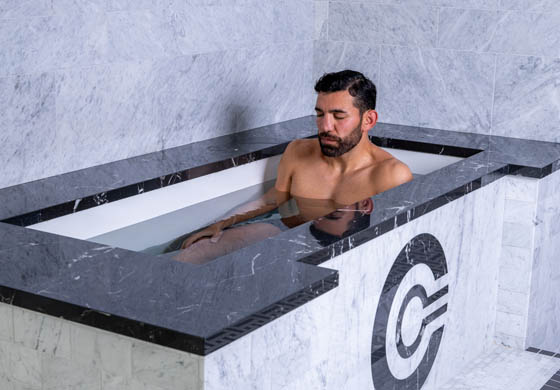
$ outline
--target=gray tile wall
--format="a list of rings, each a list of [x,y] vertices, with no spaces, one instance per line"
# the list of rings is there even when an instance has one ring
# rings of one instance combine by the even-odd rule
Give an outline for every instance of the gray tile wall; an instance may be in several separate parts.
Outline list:
[[[314,58],[314,76],[347,67],[363,71],[374,79],[378,87],[378,109],[381,121],[478,133],[560,142],[560,0],[344,0],[334,1],[316,0],[315,8],[321,10],[316,19]]]
[[[90,166],[311,114],[313,109],[312,70],[313,39],[315,32],[315,3],[310,0],[260,1],[256,0],[0,0],[0,167],[0,188]]]

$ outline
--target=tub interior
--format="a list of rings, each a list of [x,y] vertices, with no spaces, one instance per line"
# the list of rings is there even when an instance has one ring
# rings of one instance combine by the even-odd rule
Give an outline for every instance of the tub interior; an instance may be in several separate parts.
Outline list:
[[[29,226],[29,228],[136,251],[159,245],[188,232],[192,231],[218,220],[238,205],[257,198],[274,185],[276,170],[281,156],[274,156],[183,182],[177,184],[102,205]],[[408,165],[415,177],[427,174],[459,161],[464,158],[388,148],[382,148]]]

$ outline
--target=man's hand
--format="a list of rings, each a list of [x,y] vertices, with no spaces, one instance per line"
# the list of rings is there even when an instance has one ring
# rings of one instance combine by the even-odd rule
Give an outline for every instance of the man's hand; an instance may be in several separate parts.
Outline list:
[[[218,242],[223,233],[224,225],[223,221],[220,221],[211,225],[200,231],[193,234],[186,239],[181,245],[181,249],[185,249],[187,248],[200,239],[206,237],[211,237],[210,241],[214,243]]]
[[[182,244],[180,249],[186,249],[194,243],[203,238],[210,237],[210,242],[215,243],[220,239],[224,229],[233,225],[237,222],[245,221],[257,216],[273,210],[281,203],[289,198],[289,193],[281,192],[272,187],[258,199],[247,203],[235,209],[234,214],[225,219],[215,223],[189,236]]]

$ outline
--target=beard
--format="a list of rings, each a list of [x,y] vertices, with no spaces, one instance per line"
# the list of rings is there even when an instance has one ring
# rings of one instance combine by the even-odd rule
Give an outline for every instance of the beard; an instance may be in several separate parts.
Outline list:
[[[322,153],[328,157],[338,157],[348,152],[354,148],[361,140],[362,136],[361,126],[363,121],[361,119],[359,124],[347,137],[343,138],[337,137],[329,134],[325,132],[319,133],[319,141]],[[322,139],[327,139],[336,141],[338,145],[323,144]]]

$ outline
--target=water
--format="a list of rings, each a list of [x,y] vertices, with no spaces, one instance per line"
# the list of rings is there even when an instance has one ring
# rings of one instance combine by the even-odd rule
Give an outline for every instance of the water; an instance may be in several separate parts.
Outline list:
[[[330,199],[290,198],[287,193],[266,192],[274,187],[275,179],[266,182],[208,200],[138,223],[91,238],[90,241],[154,255],[169,253],[177,260],[200,264],[276,234],[307,221],[313,221],[310,231],[320,245],[326,246],[339,239],[350,235],[369,226],[370,215],[373,210],[373,201],[368,198],[350,205],[341,205]],[[233,209],[237,215],[241,214],[245,217],[256,214],[255,210],[259,210],[260,215],[235,224],[221,231],[218,245],[206,235],[197,240],[186,250],[180,251],[182,243],[194,233],[216,222],[233,215]],[[261,196],[267,193],[265,203]],[[288,199],[277,208],[274,206]]]
[[[158,249],[153,247],[161,246],[182,235],[199,229],[221,219],[233,209],[242,204],[257,199],[269,189],[273,187],[275,180],[270,181],[233,192],[208,200],[135,224],[90,238],[89,241],[105,244],[135,251],[145,251],[149,248],[153,248],[148,253],[157,254]]]

